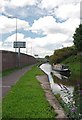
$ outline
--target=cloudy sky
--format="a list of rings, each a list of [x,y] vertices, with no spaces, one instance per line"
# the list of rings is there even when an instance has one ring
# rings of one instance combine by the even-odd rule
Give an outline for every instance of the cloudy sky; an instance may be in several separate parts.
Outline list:
[[[22,49],[21,47],[21,52],[30,54],[34,55],[38,53],[39,57],[43,57],[46,55],[51,55],[55,49],[59,49],[60,48],[69,46],[73,45],[73,39],[72,37],[74,33],[76,28],[80,23],[80,4],[81,0],[0,0],[0,49],[15,51],[15,50],[13,47],[13,43],[16,39],[16,17],[17,19],[17,41],[26,41],[26,49],[24,48]]]

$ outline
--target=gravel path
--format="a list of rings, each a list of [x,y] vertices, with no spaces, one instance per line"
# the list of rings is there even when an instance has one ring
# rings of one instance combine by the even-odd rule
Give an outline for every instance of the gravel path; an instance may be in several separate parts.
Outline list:
[[[33,65],[30,65],[30,66],[23,68],[14,72],[9,75],[2,78],[2,98],[5,96],[10,89],[12,85],[14,85],[20,78],[22,76],[29,70],[31,69]]]
[[[36,76],[37,80],[39,80],[40,83],[45,92],[45,95],[47,99],[50,104],[54,109],[57,114],[58,114],[56,118],[57,118],[57,120],[61,118],[65,118],[66,119],[67,118],[63,110],[58,101],[53,94],[51,90],[51,88],[48,80],[48,76],[46,75],[42,75],[40,76]]]

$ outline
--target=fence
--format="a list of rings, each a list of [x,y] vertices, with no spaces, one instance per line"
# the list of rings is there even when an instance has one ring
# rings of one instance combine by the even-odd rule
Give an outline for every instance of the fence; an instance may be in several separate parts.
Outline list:
[[[33,64],[37,62],[35,58],[33,56],[27,55],[23,53],[20,54],[20,58],[19,60],[18,53],[13,52],[9,51],[1,51],[0,49],[0,66],[3,66],[2,67],[2,71],[9,69],[14,68],[19,66],[19,61],[20,63],[20,65],[21,67],[25,65]],[[1,72],[1,67],[0,70]],[[1,59],[2,59],[2,60],[1,61]],[[3,65],[1,65],[1,64],[2,64]]]

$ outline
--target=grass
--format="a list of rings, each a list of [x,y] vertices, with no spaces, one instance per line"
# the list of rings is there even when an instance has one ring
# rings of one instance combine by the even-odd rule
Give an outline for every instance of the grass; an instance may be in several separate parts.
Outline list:
[[[79,76],[80,76],[81,70],[81,56],[79,55],[74,55],[72,56],[71,56],[62,62],[63,63],[69,66],[69,68],[71,71],[72,75]]]
[[[23,76],[21,78],[11,89],[11,90],[7,95],[4,99],[3,97],[3,106],[2,104],[3,112],[3,119],[7,118],[6,119],[8,120],[10,118],[30,118],[28,119],[33,118],[55,118],[56,114],[53,109],[49,104],[45,97],[45,96],[44,92],[36,78],[36,75],[41,75],[44,73],[37,67],[35,66]]]
[[[0,98],[0,120],[1,120],[2,117],[2,99]],[[0,89],[1,90],[1,88]],[[1,97],[1,96],[0,97]]]

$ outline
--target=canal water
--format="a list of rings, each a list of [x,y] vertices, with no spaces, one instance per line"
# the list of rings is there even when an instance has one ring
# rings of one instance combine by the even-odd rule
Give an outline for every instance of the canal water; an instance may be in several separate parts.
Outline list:
[[[39,67],[48,75],[50,84],[53,94],[60,94],[60,95],[62,99],[66,105],[67,106],[68,106],[71,111],[74,112],[74,115],[76,111],[77,113],[78,120],[82,115],[82,101],[81,103],[82,99],[82,83],[80,79],[81,79],[80,76],[66,75],[62,75],[59,73],[55,71],[53,71],[51,65],[48,63],[44,63],[46,64],[43,64]],[[52,76],[53,74],[53,78]]]

